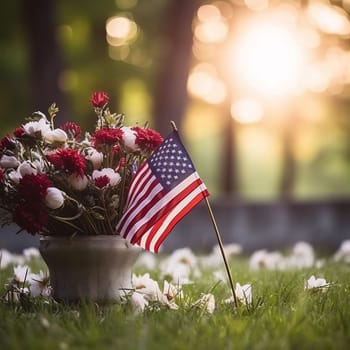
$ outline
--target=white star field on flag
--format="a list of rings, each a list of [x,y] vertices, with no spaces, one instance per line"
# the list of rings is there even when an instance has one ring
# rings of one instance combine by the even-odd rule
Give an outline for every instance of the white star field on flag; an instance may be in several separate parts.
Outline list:
[[[188,156],[179,146],[174,138],[170,138],[165,140],[163,144],[159,148],[157,152],[149,159],[149,163],[151,168],[155,175],[164,187],[169,189],[175,186],[190,174],[195,171],[192,162]]]

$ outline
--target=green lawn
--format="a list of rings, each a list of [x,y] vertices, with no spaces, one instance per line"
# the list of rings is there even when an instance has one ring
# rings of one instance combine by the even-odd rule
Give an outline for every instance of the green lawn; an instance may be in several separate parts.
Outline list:
[[[0,349],[36,349],[163,349],[324,349],[348,349],[350,342],[350,264],[342,263],[335,263],[328,259],[323,267],[284,271],[271,271],[266,270],[250,271],[248,265],[248,258],[236,257],[230,260],[234,280],[244,284],[249,282],[252,286],[253,301],[249,307],[242,305],[237,309],[223,302],[231,294],[228,285],[224,282],[218,283],[213,276],[212,270],[207,268],[197,277],[192,278],[194,283],[183,286],[184,297],[177,302],[179,310],[172,310],[162,307],[135,315],[130,304],[107,307],[86,304],[74,307],[60,305],[49,299],[39,298],[27,300],[14,304],[0,302]],[[214,312],[210,314],[199,308],[193,307],[192,303],[200,297],[202,293],[212,293],[215,297],[216,306]],[[332,285],[324,290],[304,290],[304,283],[312,275],[325,278]],[[10,266],[0,271],[1,294],[5,292],[4,284],[14,269]],[[158,267],[151,271],[137,266],[136,273],[150,272],[151,277],[163,284]],[[34,271],[41,267],[42,261],[31,262]]]

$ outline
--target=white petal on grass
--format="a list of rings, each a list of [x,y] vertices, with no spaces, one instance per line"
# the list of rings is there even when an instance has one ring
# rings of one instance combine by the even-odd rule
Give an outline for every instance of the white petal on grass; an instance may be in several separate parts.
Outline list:
[[[200,308],[202,310],[211,314],[214,312],[215,308],[215,298],[213,294],[209,293],[207,294],[203,294],[200,299],[196,300],[192,305],[192,306]]]

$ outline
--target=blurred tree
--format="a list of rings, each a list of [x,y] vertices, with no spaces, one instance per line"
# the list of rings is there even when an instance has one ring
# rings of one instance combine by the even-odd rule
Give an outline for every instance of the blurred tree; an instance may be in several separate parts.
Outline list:
[[[32,110],[37,110],[46,111],[48,107],[55,101],[61,110],[60,117],[70,115],[66,112],[68,108],[64,94],[59,87],[59,78],[62,71],[62,61],[56,37],[56,32],[55,9],[56,1],[52,0],[36,0],[34,5],[31,1],[21,0],[21,13],[25,35],[27,40],[25,41],[28,47],[28,56],[31,88],[29,92],[32,94],[31,99],[33,106]],[[60,122],[64,121],[61,118]]]
[[[182,123],[187,101],[187,80],[191,62],[193,38],[192,27],[192,22],[199,4],[199,0],[186,1],[188,0],[171,0],[162,21],[163,28],[161,31],[163,34],[163,44],[159,60],[159,68],[155,84],[154,97],[154,113],[155,127],[161,134],[165,135],[169,133],[169,123],[172,119],[180,128]]]

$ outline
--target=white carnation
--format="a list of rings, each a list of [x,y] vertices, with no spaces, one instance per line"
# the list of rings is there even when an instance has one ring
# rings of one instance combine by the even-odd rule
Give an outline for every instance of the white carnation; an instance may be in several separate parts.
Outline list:
[[[92,174],[92,177],[95,181],[95,179],[103,176],[107,176],[109,179],[109,185],[114,186],[118,184],[121,180],[121,178],[120,174],[115,172],[113,169],[109,168],[104,168],[101,170],[94,170]]]
[[[88,180],[86,176],[85,175],[82,177],[79,175],[78,175],[73,174],[68,177],[68,181],[71,186],[75,189],[79,191],[80,191],[84,190],[87,186],[88,184]]]
[[[57,128],[59,129],[50,130],[46,132],[43,136],[44,140],[49,143],[59,142],[62,143],[66,142],[68,137],[65,131],[61,129]]]
[[[32,136],[34,136],[37,132],[41,132],[41,135],[44,135],[51,130],[50,125],[47,120],[45,116],[38,121],[35,121],[29,122],[23,125],[23,127],[25,134]]]
[[[54,187],[51,187],[47,188],[47,193],[45,198],[45,202],[48,207],[52,209],[56,209],[60,208],[63,204],[64,202],[64,198],[62,193],[61,190],[58,189]]]
[[[94,169],[98,169],[102,164],[103,160],[103,154],[102,152],[98,152],[97,150],[93,148],[89,148],[87,151],[87,156],[86,154],[85,159],[91,162],[93,166]]]
[[[122,139],[126,147],[134,151],[138,150],[139,147],[138,146],[135,142],[136,138],[136,133],[130,128],[125,126],[120,129],[124,132],[123,133]]]

